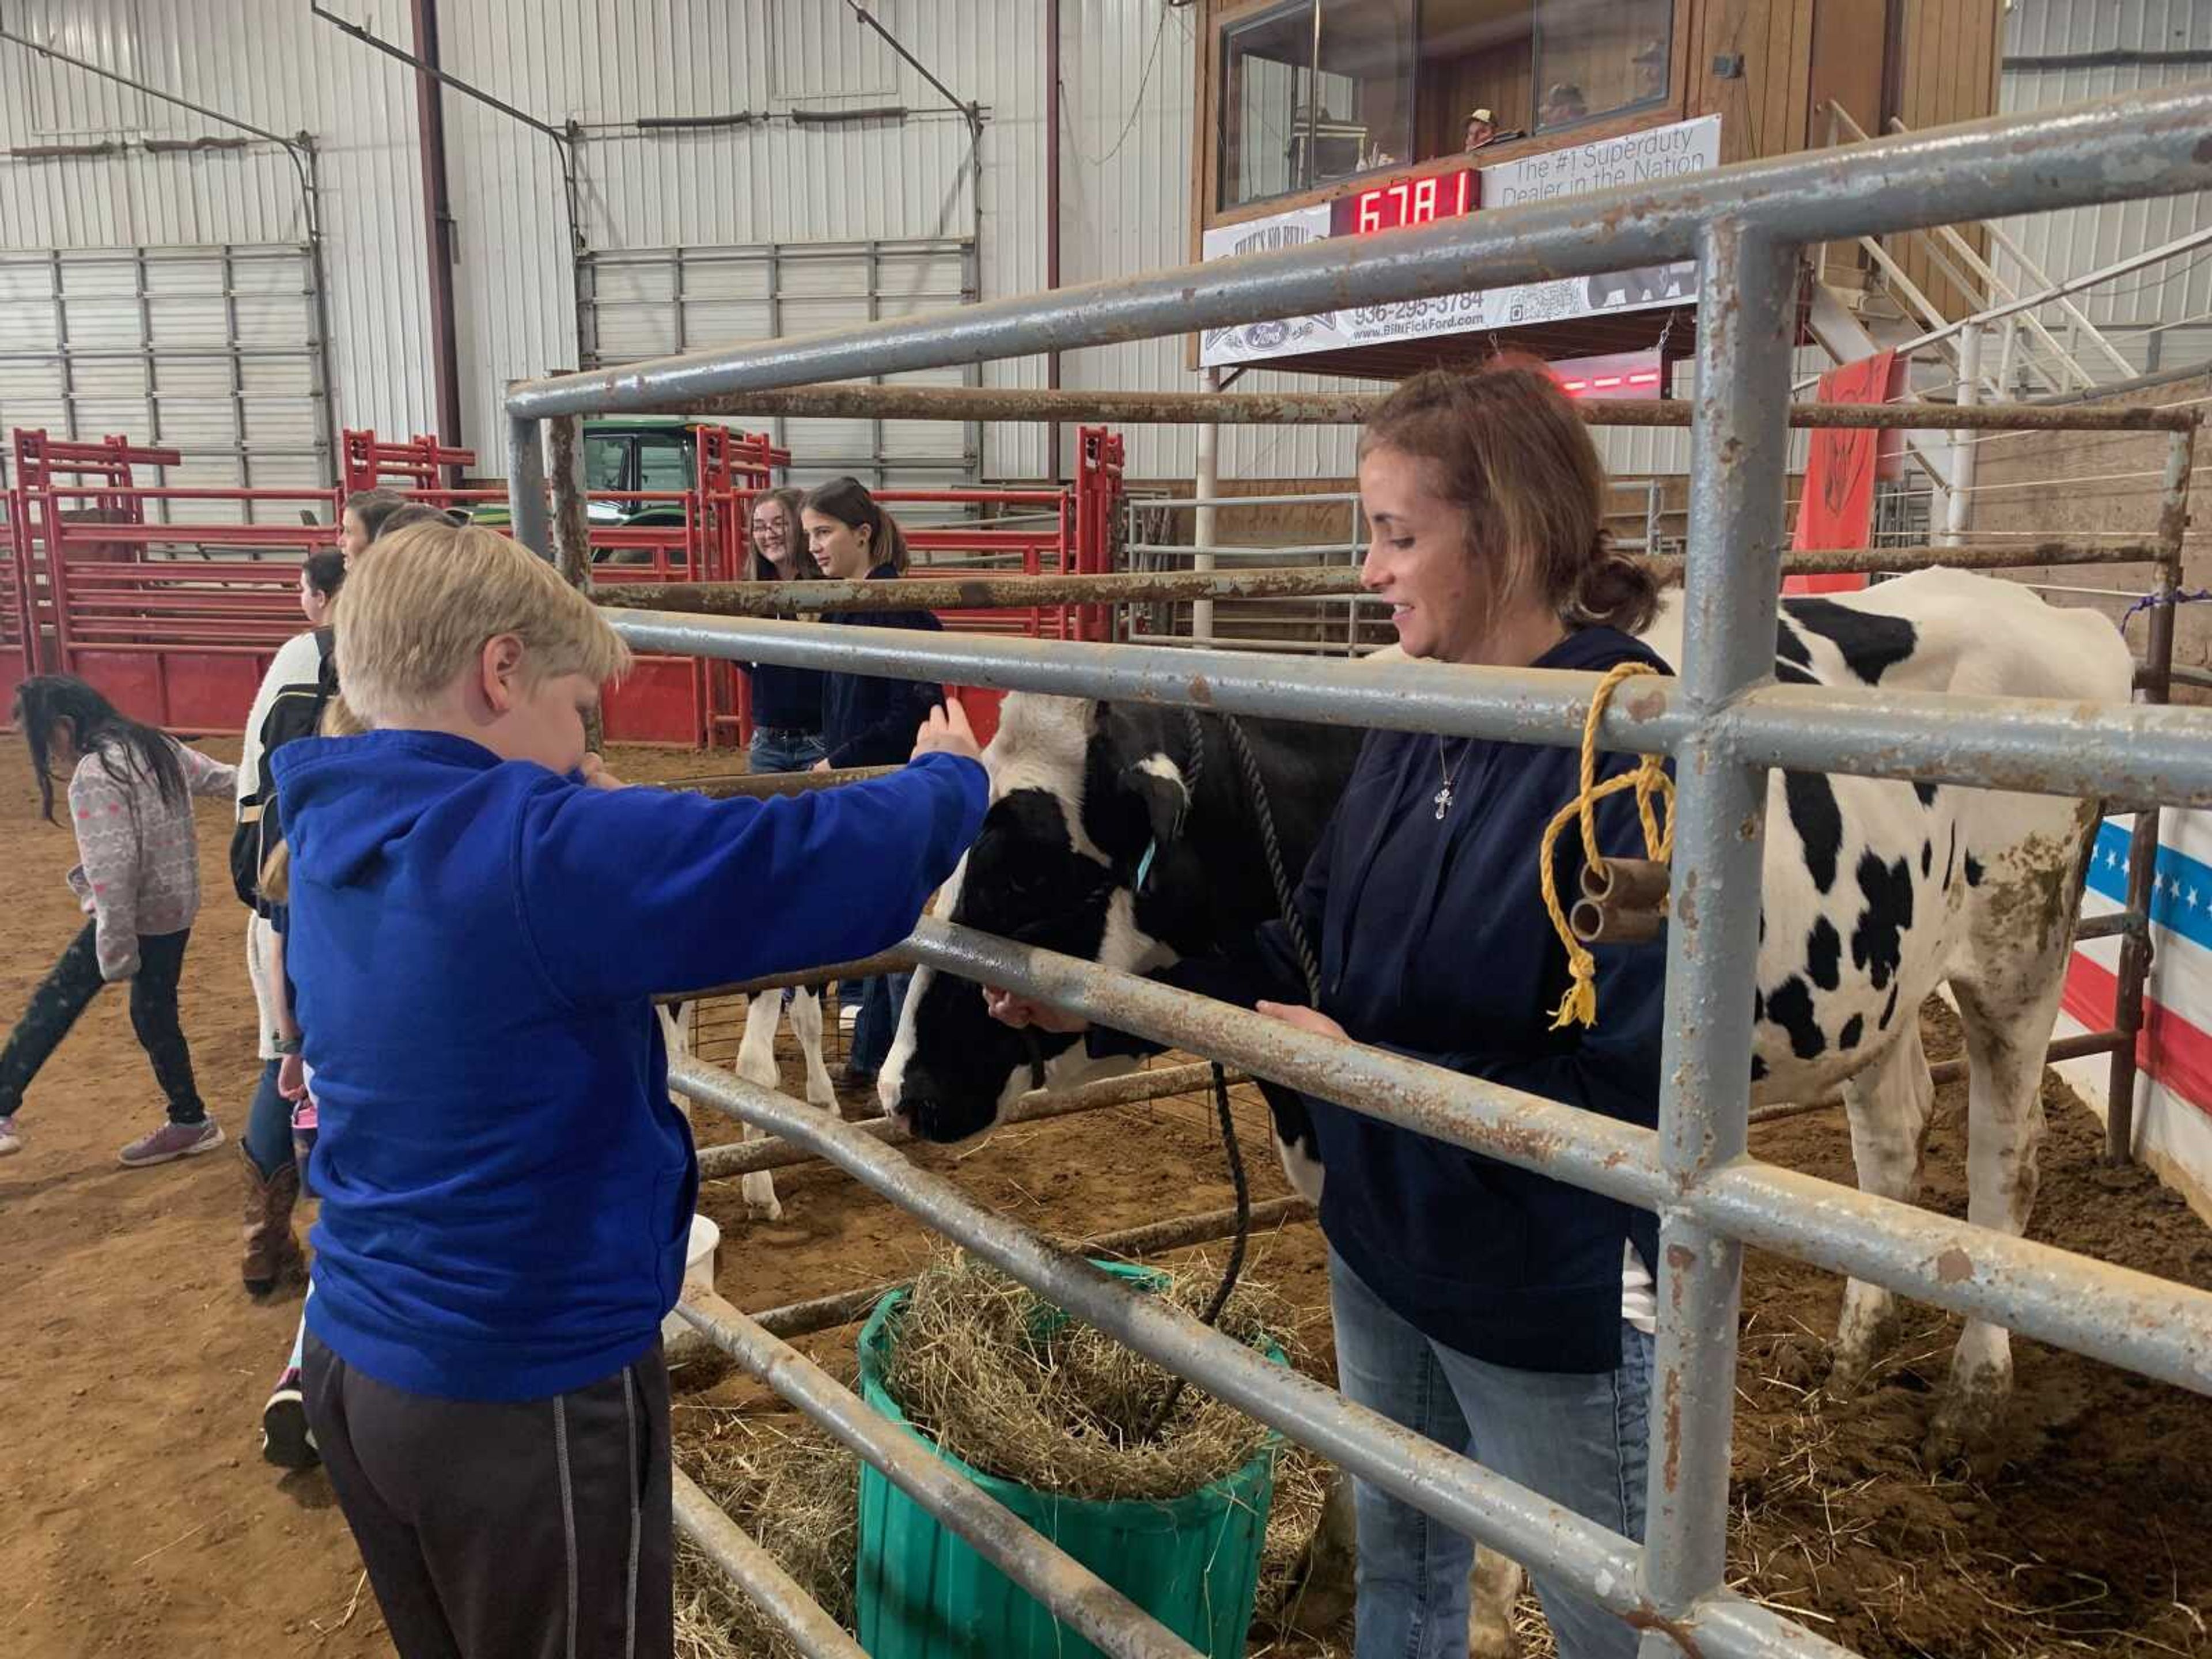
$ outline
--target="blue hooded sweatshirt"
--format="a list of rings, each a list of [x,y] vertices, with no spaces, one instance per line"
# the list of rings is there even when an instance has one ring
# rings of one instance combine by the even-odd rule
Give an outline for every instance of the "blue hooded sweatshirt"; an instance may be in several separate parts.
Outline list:
[[[718,799],[644,788],[600,792],[447,734],[387,730],[347,739],[298,738],[273,758],[293,863],[287,957],[321,1115],[311,1176],[321,1199],[308,1328],[346,1363],[392,1386],[436,1397],[483,1401],[542,1399],[606,1376],[649,1350],[679,1291],[698,1176],[687,1127],[666,1097],[665,1051],[649,997],[872,954],[899,941],[978,830],[987,799],[983,769],[967,759],[931,755],[880,781],[786,799]]]

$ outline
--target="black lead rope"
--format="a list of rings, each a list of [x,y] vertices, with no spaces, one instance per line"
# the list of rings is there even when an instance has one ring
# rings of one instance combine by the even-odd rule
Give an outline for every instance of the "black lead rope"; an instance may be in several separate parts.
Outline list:
[[[1255,814],[1279,912],[1305,979],[1310,1006],[1319,1008],[1321,978],[1316,958],[1291,889],[1264,777],[1240,722],[1232,715],[1222,718]],[[1250,1192],[1223,1065],[1211,1063],[1211,1079],[1218,1123],[1235,1194],[1236,1220],[1231,1254],[1222,1277],[1200,1320],[1206,1326],[1215,1327],[1240,1279],[1249,1249],[1251,1215]],[[1204,767],[1204,729],[1197,716],[1187,708],[1182,713],[1192,757],[1184,769],[1185,783],[1194,796]],[[1143,1430],[1141,1442],[1153,1441],[1179,1402],[1187,1382],[1177,1377]]]

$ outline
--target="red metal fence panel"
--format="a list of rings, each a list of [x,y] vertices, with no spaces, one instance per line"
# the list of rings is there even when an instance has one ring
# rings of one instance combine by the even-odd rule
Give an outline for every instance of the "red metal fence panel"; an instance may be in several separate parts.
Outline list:
[[[350,429],[343,434],[341,480],[335,489],[140,488],[133,467],[179,465],[179,454],[110,437],[96,444],[55,441],[42,432],[15,432],[5,562],[0,562],[0,696],[29,672],[68,672],[90,680],[132,716],[195,733],[239,730],[273,653],[303,626],[296,597],[300,559],[331,542],[337,509],[350,493],[382,484],[456,513],[483,514],[504,529],[504,490],[446,487],[447,470],[474,465],[474,454],[420,435],[400,443]],[[893,514],[909,514],[908,542],[927,558],[913,574],[952,580],[971,574],[1065,574],[1110,569],[1120,488],[1121,439],[1097,428],[1082,430],[1083,469],[1073,487],[878,491]],[[744,580],[750,573],[746,530],[752,501],[792,459],[765,436],[704,425],[691,428],[695,479],[688,490],[593,492],[589,498],[610,520],[590,526],[593,585]],[[690,657],[646,657],[607,699],[606,731],[615,740],[695,746],[742,745],[750,733],[744,679],[732,665]],[[1056,637],[1104,637],[1105,607],[1048,605],[941,614],[953,631]],[[252,503],[297,505],[302,524],[153,522],[146,508],[157,501],[170,518],[195,501],[250,519]],[[996,724],[998,693],[955,687],[985,740]],[[963,516],[923,523],[947,507]]]

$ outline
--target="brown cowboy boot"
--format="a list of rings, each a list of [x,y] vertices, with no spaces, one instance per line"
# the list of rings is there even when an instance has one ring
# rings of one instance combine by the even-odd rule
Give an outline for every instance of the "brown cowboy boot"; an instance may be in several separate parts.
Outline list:
[[[245,1184],[242,1278],[246,1289],[254,1296],[266,1296],[284,1284],[304,1279],[304,1258],[291,1229],[291,1214],[300,1190],[298,1166],[289,1163],[264,1180],[241,1145],[241,1163]]]

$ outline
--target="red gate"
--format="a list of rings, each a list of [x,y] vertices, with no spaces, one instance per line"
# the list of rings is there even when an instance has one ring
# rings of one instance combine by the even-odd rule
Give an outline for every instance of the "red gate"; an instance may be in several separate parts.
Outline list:
[[[299,559],[332,541],[331,524],[345,495],[380,483],[445,508],[502,517],[503,489],[442,488],[442,469],[473,465],[474,454],[420,435],[401,443],[345,431],[338,489],[140,487],[133,468],[181,464],[177,451],[132,446],[121,436],[79,444],[21,429],[14,434],[15,477],[8,495],[9,557],[0,563],[0,696],[29,672],[63,671],[89,679],[129,714],[173,729],[201,732],[239,730],[270,657],[302,624],[296,600]],[[1081,432],[1082,468],[1073,487],[880,491],[878,498],[908,523],[908,542],[929,560],[914,575],[951,580],[974,574],[1065,574],[1109,569],[1120,488],[1121,439],[1101,428]],[[746,529],[752,500],[792,459],[766,436],[698,426],[693,486],[682,491],[595,492],[587,500],[613,520],[590,526],[593,585],[738,580],[749,574]],[[727,662],[647,655],[607,700],[606,730],[616,740],[694,746],[741,745],[750,735],[744,678]],[[1055,637],[1104,637],[1105,607],[1053,605],[941,613],[952,631]],[[147,503],[202,503],[210,516],[250,520],[257,503],[307,508],[313,523],[151,522]],[[999,694],[967,690],[961,697],[985,738],[994,726]],[[963,514],[952,523],[921,521],[946,507]]]

